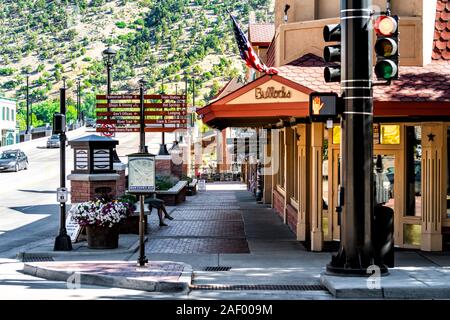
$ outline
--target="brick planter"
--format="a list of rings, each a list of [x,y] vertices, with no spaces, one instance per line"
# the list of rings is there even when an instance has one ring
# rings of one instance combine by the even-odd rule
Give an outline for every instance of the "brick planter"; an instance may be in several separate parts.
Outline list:
[[[179,181],[176,185],[168,190],[164,191],[157,191],[155,196],[159,199],[164,201],[166,206],[174,206],[186,200],[187,186],[187,181]]]

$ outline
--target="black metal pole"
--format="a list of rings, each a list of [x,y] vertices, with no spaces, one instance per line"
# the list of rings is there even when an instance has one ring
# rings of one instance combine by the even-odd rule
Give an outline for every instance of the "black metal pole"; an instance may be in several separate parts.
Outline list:
[[[144,100],[145,81],[140,79],[140,141],[139,152],[141,153],[145,153],[145,119]]]
[[[77,83],[77,121],[80,122],[81,118],[81,112],[80,91],[80,80],[78,80]]]
[[[327,271],[333,273],[368,276],[367,271],[368,267],[375,264],[372,240],[373,210],[373,103],[372,74],[372,34],[369,24],[371,17],[371,0],[341,0],[342,59],[342,69],[341,86],[344,105],[342,136],[342,147],[343,193],[343,212],[341,228],[341,245],[338,253],[327,267]],[[387,273],[387,268],[379,265],[381,273]]]
[[[161,132],[161,142],[160,149],[158,153],[158,155],[169,155],[166,144],[165,143],[165,131]],[[163,77],[161,78],[162,84],[161,96],[162,95],[164,95],[164,86]],[[165,118],[163,114],[162,118],[163,122],[162,127],[164,131],[165,126],[164,123]],[[161,99],[162,103],[164,103],[164,99]],[[162,109],[164,111],[165,111],[163,107]]]
[[[193,102],[193,110],[195,110],[195,79],[193,76],[192,81],[192,86]],[[195,113],[193,111],[191,114],[191,120],[190,118],[191,124],[192,128],[194,125],[194,120],[193,118]]]
[[[59,234],[55,240],[54,251],[68,251],[72,250],[72,245],[70,237],[68,236],[65,224],[66,220],[66,207],[65,202],[60,202],[60,225]],[[65,129],[60,135],[60,187],[64,189],[66,185],[65,164],[65,146],[66,138]],[[63,118],[65,122],[66,108],[66,90],[65,86],[60,89],[60,112]],[[64,129],[65,124],[61,125]]]
[[[29,75],[27,75],[26,82],[26,110],[27,108],[26,115],[26,134],[29,134]]]
[[[145,265],[148,261],[148,260],[145,255],[145,247],[144,238],[145,224],[144,205],[145,195],[141,195],[139,196],[140,204],[140,214],[139,221],[140,219],[139,228],[139,236],[140,248],[139,252],[140,252],[139,256],[138,261],[139,266],[145,266]]]

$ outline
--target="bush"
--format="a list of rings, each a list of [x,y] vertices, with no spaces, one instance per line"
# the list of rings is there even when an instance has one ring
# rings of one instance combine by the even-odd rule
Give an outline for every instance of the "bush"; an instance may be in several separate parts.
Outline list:
[[[126,28],[126,23],[122,21],[118,21],[120,22],[116,22],[116,26],[121,29]]]
[[[174,186],[178,181],[178,179],[172,176],[156,176],[156,190],[158,190],[162,191],[167,190]]]

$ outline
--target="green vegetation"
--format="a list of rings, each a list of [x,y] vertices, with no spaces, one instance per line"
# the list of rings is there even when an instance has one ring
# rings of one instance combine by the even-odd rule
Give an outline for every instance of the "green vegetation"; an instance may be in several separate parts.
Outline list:
[[[30,97],[33,107],[33,126],[52,122],[53,112],[57,109],[62,77],[67,77],[69,122],[75,118],[74,105],[76,90],[75,79],[82,76],[82,109],[88,117],[94,117],[95,94],[104,93],[106,81],[105,67],[97,50],[111,44],[117,51],[112,74],[114,92],[121,91],[130,92],[130,81],[142,76],[148,81],[149,91],[175,92],[175,83],[184,92],[186,79],[188,83],[188,99],[192,102],[192,89],[195,84],[196,106],[205,105],[215,96],[226,81],[242,74],[242,65],[226,9],[230,10],[238,19],[245,30],[250,11],[255,11],[259,22],[265,21],[270,0],[250,0],[246,1],[230,0],[72,0],[51,1],[39,0],[2,0],[0,6],[0,64],[0,90],[7,96],[19,100],[18,122],[23,125],[26,75],[30,75]],[[116,29],[113,34],[105,35],[101,30]],[[164,77],[164,88],[160,85]]]

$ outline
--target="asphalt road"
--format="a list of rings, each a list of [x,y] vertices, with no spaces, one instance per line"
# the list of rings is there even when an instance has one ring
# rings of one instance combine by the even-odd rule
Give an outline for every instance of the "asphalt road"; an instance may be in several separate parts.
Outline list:
[[[21,149],[28,156],[29,162],[28,170],[24,170],[17,172],[0,172],[0,258],[10,258],[31,242],[42,240],[58,233],[59,219],[58,203],[56,201],[56,190],[59,186],[60,172],[60,149],[45,149],[47,138],[42,138],[12,146],[16,149]],[[126,155],[138,151],[139,137],[138,133],[120,133],[114,138],[120,141],[116,151],[122,160],[126,161]],[[157,153],[161,137],[160,133],[147,133],[146,140],[150,152]],[[86,135],[95,134],[95,132],[87,132],[84,127],[67,133],[69,141]],[[70,174],[73,167],[73,150],[67,146],[66,151],[66,174]],[[169,133],[166,137],[166,142],[171,142],[173,138]],[[1,147],[1,151],[12,147]],[[70,189],[70,181],[65,183]]]

